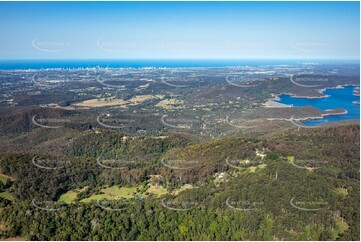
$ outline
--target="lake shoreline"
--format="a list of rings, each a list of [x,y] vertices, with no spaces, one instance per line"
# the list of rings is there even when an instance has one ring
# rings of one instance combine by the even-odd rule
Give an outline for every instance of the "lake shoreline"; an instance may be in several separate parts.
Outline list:
[[[290,93],[272,94],[272,98],[262,104],[266,108],[286,108],[302,106],[306,106],[310,105],[318,109],[323,113],[315,115],[311,115],[307,116],[307,113],[304,117],[292,119],[296,121],[307,122],[314,120],[318,122],[319,119],[322,122],[337,122],[338,120],[359,119],[355,115],[355,107],[351,108],[347,104],[346,106],[340,105],[332,105],[334,100],[330,96],[334,97],[334,91],[326,95],[324,93],[325,91],[333,89],[345,89],[349,94],[349,90],[353,90],[351,96],[357,96],[355,92],[355,88],[359,88],[359,85],[345,84],[320,89],[316,90],[323,96],[318,97],[310,96],[301,96]],[[322,103],[329,103],[328,105],[319,107],[316,103],[320,103],[316,100],[311,102],[312,99],[320,99],[323,98],[330,98],[320,102]],[[359,100],[350,97],[353,105],[360,105]],[[344,93],[341,90],[337,92]],[[300,101],[296,100],[300,97]],[[349,95],[347,93],[347,98]],[[341,99],[346,98],[346,96]],[[284,101],[285,103],[281,102]],[[329,117],[334,116],[336,117]]]
[[[347,109],[342,112],[332,113],[325,113],[320,115],[322,116],[315,116],[299,118],[292,118],[290,119],[296,121],[307,121],[312,120],[323,119],[324,117],[331,116],[343,115],[348,113]],[[266,119],[271,121],[275,120],[291,120],[289,119],[285,118],[268,118]],[[333,110],[329,110],[327,111],[331,111]]]
[[[298,98],[313,99],[317,99],[326,98],[330,96],[331,95],[313,96],[300,96],[296,94],[292,93],[282,93],[278,94],[271,94],[273,97],[267,101],[280,101],[280,96],[283,95],[287,95],[294,98]],[[345,84],[341,85],[338,85],[333,87],[329,87],[320,89],[316,89],[320,94],[324,94],[324,92],[330,89],[342,89],[349,86],[356,87],[360,87],[359,85],[353,84]],[[354,95],[357,96],[359,95]]]
[[[348,111],[346,110],[342,111],[344,112],[333,113],[329,113],[321,114],[321,117],[309,117],[297,119],[293,119],[295,120],[300,121],[306,121],[319,119],[323,119],[325,117],[330,116],[334,116],[348,114]],[[330,111],[332,111],[331,109]]]

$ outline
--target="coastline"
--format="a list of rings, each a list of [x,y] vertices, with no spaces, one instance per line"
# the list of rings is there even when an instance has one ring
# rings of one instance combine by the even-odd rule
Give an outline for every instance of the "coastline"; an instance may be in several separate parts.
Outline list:
[[[327,116],[332,116],[343,115],[348,113],[347,110],[342,111],[344,112],[333,113],[329,113],[321,114],[321,116],[317,116],[300,118],[289,118],[291,119],[283,118],[267,118],[267,120],[283,120],[290,121],[288,120],[301,121],[305,121],[318,119],[322,119]],[[333,110],[328,110],[331,111]]]

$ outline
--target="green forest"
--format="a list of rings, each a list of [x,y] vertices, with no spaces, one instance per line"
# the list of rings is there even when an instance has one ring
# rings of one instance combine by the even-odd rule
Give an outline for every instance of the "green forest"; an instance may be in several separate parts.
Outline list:
[[[181,133],[170,133],[163,137],[131,137],[125,140],[123,133],[116,131],[105,131],[99,134],[88,133],[65,149],[62,156],[50,156],[28,153],[1,153],[0,158],[1,179],[0,186],[0,234],[1,238],[20,238],[28,240],[359,240],[359,225],[359,125],[344,125],[329,128],[292,130],[286,130],[276,135],[249,138],[236,135],[204,142]],[[102,162],[113,159],[128,161],[121,164],[120,169],[118,163],[105,163],[109,169],[99,165],[100,157]],[[197,162],[187,169],[185,160]],[[61,160],[66,162],[54,163]]]

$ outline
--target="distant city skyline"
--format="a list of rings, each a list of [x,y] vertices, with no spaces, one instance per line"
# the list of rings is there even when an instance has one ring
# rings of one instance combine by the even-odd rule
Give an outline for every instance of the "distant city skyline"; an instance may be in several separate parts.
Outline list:
[[[0,59],[311,59],[345,59],[360,60],[360,2],[0,2]]]

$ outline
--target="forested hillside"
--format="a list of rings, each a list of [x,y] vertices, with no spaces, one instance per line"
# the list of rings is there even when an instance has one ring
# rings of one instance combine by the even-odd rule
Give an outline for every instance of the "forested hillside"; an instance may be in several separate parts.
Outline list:
[[[0,167],[3,180],[0,184],[1,214],[1,238],[18,237],[34,240],[322,240],[358,240],[359,230],[359,125],[345,125],[331,128],[287,130],[277,136],[269,135],[251,139],[237,135],[205,142],[181,133],[169,133],[157,138],[126,135],[117,131],[85,132],[64,150],[63,156],[46,156],[41,154],[3,153],[0,157]]]

